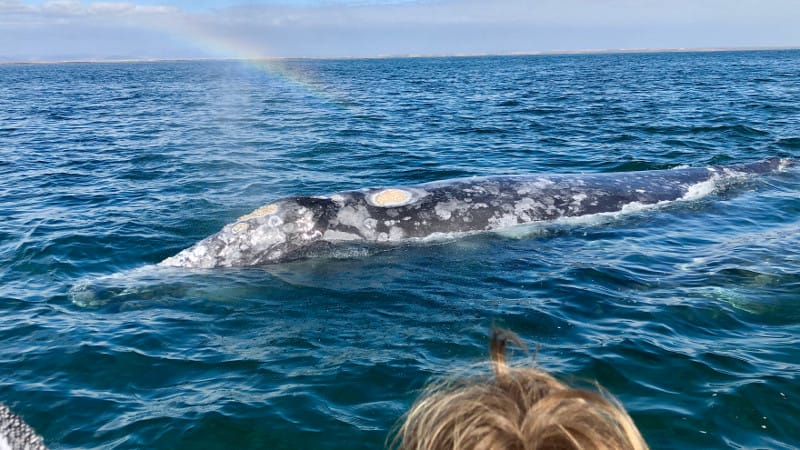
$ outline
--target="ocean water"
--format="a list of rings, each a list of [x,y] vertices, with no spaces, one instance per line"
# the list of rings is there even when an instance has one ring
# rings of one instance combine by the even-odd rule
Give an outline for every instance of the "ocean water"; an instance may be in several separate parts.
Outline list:
[[[744,180],[698,200],[616,217],[540,226],[515,233],[485,234],[422,244],[369,249],[260,268],[215,270],[153,270],[152,265],[212,233],[239,216],[283,196],[422,182],[477,175],[614,172],[754,161],[769,157],[800,157],[800,51],[343,60],[294,60],[270,65],[220,61],[0,66],[0,400],[26,419],[52,448],[271,448],[379,448],[426,381],[486,360],[489,327],[502,326],[517,332],[535,353],[535,364],[568,380],[597,380],[623,402],[653,448],[798,448],[800,437],[800,169]],[[517,349],[514,360],[533,364],[531,355]],[[88,298],[73,294],[88,287],[98,295]]]

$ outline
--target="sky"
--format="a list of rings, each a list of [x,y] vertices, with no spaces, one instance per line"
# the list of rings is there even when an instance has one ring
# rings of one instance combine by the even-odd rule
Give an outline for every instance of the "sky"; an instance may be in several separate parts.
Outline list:
[[[356,57],[430,55],[501,54],[593,50],[707,48],[800,47],[800,0],[296,0],[192,0],[132,0],[128,2],[71,0],[32,1],[0,0],[0,61],[47,61],[148,59],[314,57]]]

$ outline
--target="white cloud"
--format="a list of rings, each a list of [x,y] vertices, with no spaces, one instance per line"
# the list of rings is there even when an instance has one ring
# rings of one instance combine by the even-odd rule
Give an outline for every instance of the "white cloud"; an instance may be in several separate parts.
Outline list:
[[[0,14],[4,14],[21,13],[27,11],[28,7],[24,5],[19,1],[15,0],[0,0]]]
[[[170,6],[161,6],[139,5],[127,2],[83,2],[76,0],[57,0],[49,1],[37,6],[24,4],[16,0],[0,0],[0,18],[12,16],[19,18],[27,18],[33,21],[49,17],[87,17],[101,15],[139,14],[167,14],[180,12],[178,8]]]
[[[180,9],[169,6],[153,6],[137,5],[130,3],[121,3],[102,2],[90,4],[85,11],[90,14],[99,15],[144,14],[142,15],[161,14],[171,14],[178,13]]]
[[[785,18],[789,12],[800,12],[796,0],[740,0],[736,2],[725,0],[713,0],[664,2],[659,0],[492,0],[425,0],[388,3],[365,2],[347,3],[325,2],[290,5],[277,3],[259,4],[244,0],[241,6],[233,6],[191,14],[194,19],[208,22],[263,24],[267,26],[358,26],[388,24],[440,24],[519,24],[540,25],[555,24],[570,25],[627,24],[644,21],[673,22],[690,22],[697,19],[716,19],[720,21],[735,19]],[[52,0],[37,6],[28,6],[17,0],[0,0],[0,14],[17,13],[79,16],[133,14],[189,14],[179,8],[165,4],[160,6],[142,5],[130,2],[87,2],[76,0]]]
[[[16,0],[0,0],[0,58],[58,59],[57,54],[101,58],[116,54],[131,57],[351,56],[389,54],[493,53],[610,48],[761,46],[800,46],[800,28],[795,25],[798,7],[795,0],[682,0],[670,2],[647,0],[425,0],[390,3],[363,2],[359,3],[326,2],[295,5],[253,4],[202,11],[186,11],[166,4],[155,6],[129,2],[51,1],[35,7]]]
[[[87,12],[91,14],[119,14],[130,13],[136,11],[137,6],[131,3],[116,3],[102,2],[100,3],[93,3],[87,7]]]
[[[85,7],[78,1],[62,0],[64,1],[51,1],[43,4],[40,7],[41,12],[48,15],[67,16],[77,16],[85,14]]]

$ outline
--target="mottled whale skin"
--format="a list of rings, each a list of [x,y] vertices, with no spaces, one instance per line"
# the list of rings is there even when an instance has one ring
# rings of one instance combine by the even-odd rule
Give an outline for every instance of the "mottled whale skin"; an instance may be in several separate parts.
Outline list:
[[[622,211],[626,208],[658,205],[667,202],[695,199],[711,191],[717,183],[751,174],[760,174],[779,170],[791,164],[790,160],[774,158],[747,164],[635,172],[562,175],[554,174],[469,178],[398,187],[388,187],[336,193],[328,196],[287,197],[262,207],[226,226],[222,230],[159,264],[166,266],[201,268],[257,266],[303,258],[321,247],[347,242],[391,242],[495,230],[556,219]]]

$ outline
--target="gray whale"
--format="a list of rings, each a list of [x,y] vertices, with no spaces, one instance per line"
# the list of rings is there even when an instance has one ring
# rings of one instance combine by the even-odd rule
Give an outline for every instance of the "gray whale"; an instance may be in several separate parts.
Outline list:
[[[162,266],[200,268],[256,266],[304,258],[320,247],[348,242],[394,242],[506,229],[516,226],[573,217],[622,212],[676,201],[697,199],[711,192],[722,183],[751,175],[778,171],[791,164],[791,160],[774,158],[768,160],[737,165],[634,172],[578,174],[551,174],[468,178],[405,186],[357,190],[322,196],[287,197],[261,207],[226,226],[219,232],[160,262]]]

